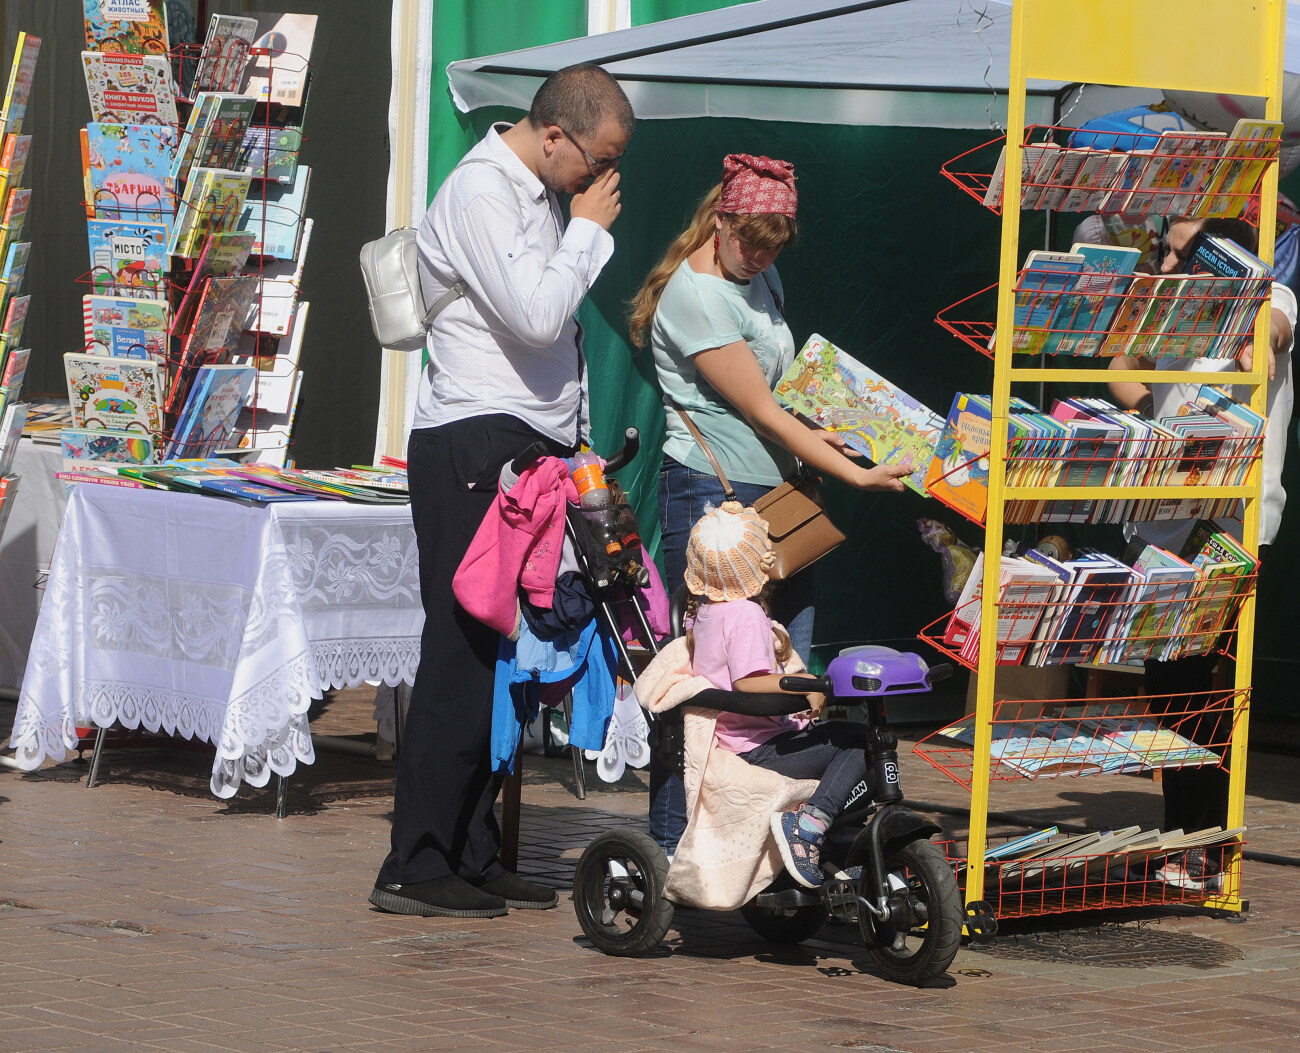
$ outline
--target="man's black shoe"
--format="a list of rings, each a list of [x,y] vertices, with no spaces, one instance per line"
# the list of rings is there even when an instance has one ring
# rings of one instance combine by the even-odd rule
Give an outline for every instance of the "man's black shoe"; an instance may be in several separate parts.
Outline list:
[[[489,918],[507,915],[507,902],[499,895],[473,886],[456,875],[442,877],[410,884],[376,882],[368,901],[385,912],[430,917]]]
[[[552,889],[526,880],[513,873],[506,871],[496,877],[486,881],[479,887],[481,891],[503,898],[507,906],[518,909],[528,909],[543,910],[553,908],[558,904],[558,893]]]

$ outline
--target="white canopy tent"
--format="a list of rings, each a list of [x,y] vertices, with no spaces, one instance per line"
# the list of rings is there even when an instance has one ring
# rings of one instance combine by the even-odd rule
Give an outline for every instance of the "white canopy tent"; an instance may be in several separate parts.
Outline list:
[[[587,38],[450,63],[448,71],[454,103],[464,112],[492,104],[526,109],[540,81],[550,72],[574,62],[600,63],[622,83],[640,119],[716,116],[834,124],[978,129],[1004,123],[1010,49],[1011,4],[1005,0],[762,0]],[[1032,123],[1052,123],[1069,110],[1071,123],[1159,98],[1158,91],[1089,86],[1076,101],[1078,85],[1055,81],[1032,81],[1027,119]]]

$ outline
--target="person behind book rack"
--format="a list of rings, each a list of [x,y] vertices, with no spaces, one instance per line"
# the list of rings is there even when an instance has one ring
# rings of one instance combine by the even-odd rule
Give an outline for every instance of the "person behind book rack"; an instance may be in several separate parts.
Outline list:
[[[631,105],[614,79],[597,65],[584,64],[559,70],[541,84],[523,121],[496,125],[465,157],[493,163],[460,164],[444,181],[419,227],[417,239],[422,287],[431,304],[461,278],[468,290],[436,317],[427,338],[429,361],[420,381],[408,451],[410,495],[420,562],[421,594],[426,617],[397,774],[390,852],[381,867],[369,901],[384,911],[425,916],[495,917],[513,908],[544,909],[557,905],[557,893],[507,871],[499,860],[500,832],[492,809],[502,781],[491,762],[490,733],[498,634],[466,613],[453,599],[452,578],[496,494],[501,468],[538,439],[556,456],[569,456],[587,436],[586,383],[576,311],[614,249],[609,229],[621,211],[618,164],[635,126]],[[563,224],[558,194],[571,193],[569,224]]]
[[[683,409],[703,434],[744,506],[795,475],[801,463],[861,489],[902,491],[905,470],[886,466],[867,468],[846,456],[843,440],[829,431],[808,428],[782,409],[771,392],[794,358],[797,346],[784,316],[781,281],[773,264],[783,248],[795,240],[797,196],[793,166],[787,162],[748,154],[730,154],[723,159],[723,180],[706,194],[690,223],[648,275],[631,304],[629,327],[634,346],[651,346],[659,383],[665,398],[667,429],[659,478],[659,510],[666,588],[671,592],[684,582],[689,531],[709,507],[723,504],[723,487],[673,405]],[[650,767],[650,833],[671,854],[686,824],[686,798],[683,782],[652,747]],[[814,608],[814,571],[809,568],[779,583],[772,596],[772,616],[787,627],[795,650],[806,663],[811,651]]]
[[[1267,419],[1261,465],[1262,499],[1259,542],[1260,574],[1264,572],[1286,500],[1281,478],[1293,403],[1292,352],[1297,314],[1296,295],[1285,284],[1273,282],[1268,349]],[[1219,766],[1163,769],[1164,829],[1191,832],[1228,824],[1229,773]],[[1181,715],[1209,703],[1218,651],[1235,643],[1235,639],[1219,641],[1209,654],[1190,656],[1167,662],[1148,660],[1145,664],[1145,694],[1177,696],[1160,705]],[[1160,270],[1164,274],[1184,273],[1197,231],[1231,239],[1254,254],[1257,249],[1257,230],[1242,219],[1182,219],[1172,221],[1166,236]],[[1177,414],[1180,405],[1194,398],[1199,385],[1186,383],[1148,384],[1116,380],[1108,386],[1119,404],[1157,419]],[[1193,370],[1223,374],[1252,368],[1254,345],[1249,342],[1235,360],[1115,357],[1109,366],[1113,369]],[[1168,860],[1159,878],[1184,888],[1216,887],[1217,863],[1196,848],[1180,859]],[[1125,535],[1178,553],[1190,534],[1195,521],[1127,523]],[[1226,740],[1228,715],[1211,712],[1199,720],[1175,718],[1180,732],[1198,742]],[[1241,521],[1228,519],[1220,525],[1240,540]],[[1232,395],[1245,402],[1250,396],[1249,388],[1237,387]]]

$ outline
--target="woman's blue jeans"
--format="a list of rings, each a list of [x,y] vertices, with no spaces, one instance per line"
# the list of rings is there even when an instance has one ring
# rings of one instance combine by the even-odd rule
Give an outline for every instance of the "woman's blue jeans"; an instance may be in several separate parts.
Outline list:
[[[659,475],[659,513],[666,588],[671,592],[684,581],[687,542],[691,528],[705,512],[705,505],[720,506],[724,499],[722,485],[714,474],[695,471],[665,456]],[[651,836],[668,852],[674,851],[687,822],[685,789],[681,777],[652,753],[649,769],[650,789],[649,823]],[[807,665],[811,652],[815,596],[814,568],[808,568],[789,579],[775,584],[770,595],[770,615],[787,627],[794,649]],[[737,495],[744,505],[750,505],[772,488],[762,484],[732,482]]]

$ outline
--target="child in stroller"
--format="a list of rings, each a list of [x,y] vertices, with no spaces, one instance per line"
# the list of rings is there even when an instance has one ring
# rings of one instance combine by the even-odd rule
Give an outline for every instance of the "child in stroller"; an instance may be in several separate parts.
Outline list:
[[[694,525],[687,544],[685,582],[692,595],[687,607],[687,648],[694,674],[706,677],[717,689],[767,694],[780,691],[779,681],[791,656],[790,638],[783,628],[769,619],[763,599],[772,557],[766,525],[753,509],[729,502],[709,511]],[[812,723],[824,703],[823,694],[809,694],[810,714],[755,716],[723,712],[716,717],[715,736],[719,745],[748,762],[795,779],[818,779],[817,791],[796,810],[773,812],[769,824],[786,869],[797,883],[812,889],[823,883],[819,852],[828,828],[851,798],[866,793],[865,725],[846,721]]]

